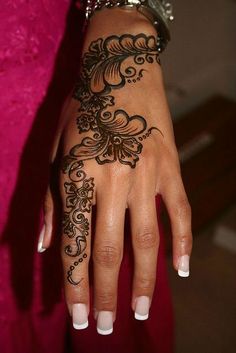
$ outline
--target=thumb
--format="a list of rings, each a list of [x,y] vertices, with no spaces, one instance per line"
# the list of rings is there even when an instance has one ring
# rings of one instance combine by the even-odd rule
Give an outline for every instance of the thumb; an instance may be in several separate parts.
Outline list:
[[[52,239],[53,222],[54,212],[54,203],[50,187],[48,187],[45,197],[44,204],[44,224],[40,233],[38,243],[38,252],[43,252],[50,246]]]

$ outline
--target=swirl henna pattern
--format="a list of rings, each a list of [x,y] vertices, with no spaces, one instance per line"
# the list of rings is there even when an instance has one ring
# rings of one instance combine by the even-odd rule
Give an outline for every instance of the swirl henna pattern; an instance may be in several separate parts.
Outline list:
[[[83,161],[79,161],[76,167],[77,169],[76,176],[72,177],[70,173],[70,182],[65,182],[64,185],[67,196],[66,201],[66,207],[69,211],[64,212],[62,223],[64,234],[68,236],[70,239],[74,238],[74,245],[69,244],[65,248],[65,253],[73,258],[77,258],[71,266],[67,273],[67,278],[70,283],[75,285],[79,284],[81,280],[79,282],[75,282],[72,278],[72,272],[76,266],[83,261],[83,259],[87,257],[85,250],[87,245],[87,241],[86,239],[89,234],[89,222],[85,215],[91,212],[94,189],[94,178],[87,178],[86,173],[80,169],[84,166]],[[62,167],[64,173],[67,173],[68,166],[65,163]]]
[[[67,273],[67,278],[70,283],[75,285],[79,283],[71,279],[74,268],[88,256],[85,252],[87,244],[86,239],[89,233],[90,226],[87,216],[91,211],[94,188],[94,178],[88,178],[83,168],[85,160],[94,159],[100,165],[117,161],[132,168],[136,166],[143,147],[141,142],[149,136],[153,130],[161,131],[155,127],[148,128],[146,120],[140,115],[129,116],[123,109],[109,111],[110,107],[115,106],[115,100],[111,90],[123,88],[126,84],[136,83],[141,80],[145,69],[141,66],[145,63],[160,63],[157,43],[155,37],[142,34],[134,35],[125,34],[121,36],[110,36],[106,39],[100,38],[91,43],[83,58],[81,71],[73,92],[73,98],[79,101],[80,105],[76,122],[79,134],[86,134],[80,144],[75,145],[63,159],[62,172],[67,175],[68,180],[64,184],[66,196],[66,209],[63,219],[63,232],[69,238],[70,242],[65,248],[65,253],[69,256],[77,258],[71,266]],[[133,64],[129,65],[132,59]],[[73,239],[73,247],[71,244]]]

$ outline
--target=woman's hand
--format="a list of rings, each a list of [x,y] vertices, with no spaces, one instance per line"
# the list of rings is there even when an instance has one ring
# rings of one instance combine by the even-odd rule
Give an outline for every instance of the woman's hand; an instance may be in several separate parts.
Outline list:
[[[160,193],[165,203],[171,220],[173,236],[173,260],[174,266],[181,276],[189,276],[189,259],[192,244],[191,229],[191,213],[181,178],[178,157],[174,140],[171,121],[164,92],[155,30],[145,19],[134,10],[127,13],[124,9],[102,10],[94,16],[88,29],[84,45],[82,64],[79,78],[72,95],[65,104],[54,150],[55,157],[59,139],[63,136],[63,157],[61,169],[60,186],[64,210],[62,224],[62,258],[64,267],[66,300],[73,319],[74,327],[80,329],[87,327],[87,320],[89,309],[89,289],[88,264],[92,254],[94,265],[94,305],[98,331],[102,334],[111,334],[116,314],[117,290],[118,275],[122,257],[125,210],[129,209],[130,214],[135,265],[132,305],[136,318],[142,320],[147,319],[156,280],[156,267],[159,239],[155,201],[155,196]],[[49,247],[52,231],[53,204],[49,188],[45,204],[45,226],[40,243],[40,250]],[[91,213],[94,203],[97,207],[94,247],[91,255]]]

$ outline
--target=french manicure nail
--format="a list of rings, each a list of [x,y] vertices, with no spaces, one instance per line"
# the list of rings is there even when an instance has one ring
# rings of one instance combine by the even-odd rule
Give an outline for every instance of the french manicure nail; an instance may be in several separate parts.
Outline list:
[[[72,309],[72,313],[73,327],[78,330],[84,329],[88,327],[88,318],[87,309],[85,304],[80,304],[73,304]]]
[[[45,251],[47,249],[42,246],[45,232],[45,224],[42,228],[42,229],[39,236],[38,245],[37,251],[40,253],[41,253]]]
[[[183,255],[185,256],[181,256],[179,260],[178,275],[181,277],[188,277],[189,275],[189,261],[190,257],[187,255]]]
[[[113,331],[113,313],[110,311],[100,311],[99,313],[98,311],[97,322],[97,332],[102,335],[108,335],[112,333]]]
[[[149,316],[150,301],[149,297],[145,296],[139,296],[141,297],[137,297],[136,301],[135,310],[135,315],[134,313],[135,319],[140,320],[147,320]]]

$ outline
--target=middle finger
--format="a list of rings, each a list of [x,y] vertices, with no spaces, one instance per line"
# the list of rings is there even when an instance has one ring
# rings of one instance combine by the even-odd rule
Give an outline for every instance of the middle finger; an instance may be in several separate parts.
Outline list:
[[[99,333],[104,335],[112,333],[113,327],[113,321],[115,320],[117,296],[118,275],[122,258],[123,248],[124,221],[125,215],[126,197],[126,193],[118,191],[117,186],[109,184],[111,185],[107,189],[108,192],[104,193],[104,189],[97,191],[97,213],[95,239],[93,252],[94,270],[94,289],[95,293],[94,300],[95,309],[97,313],[97,329]]]

